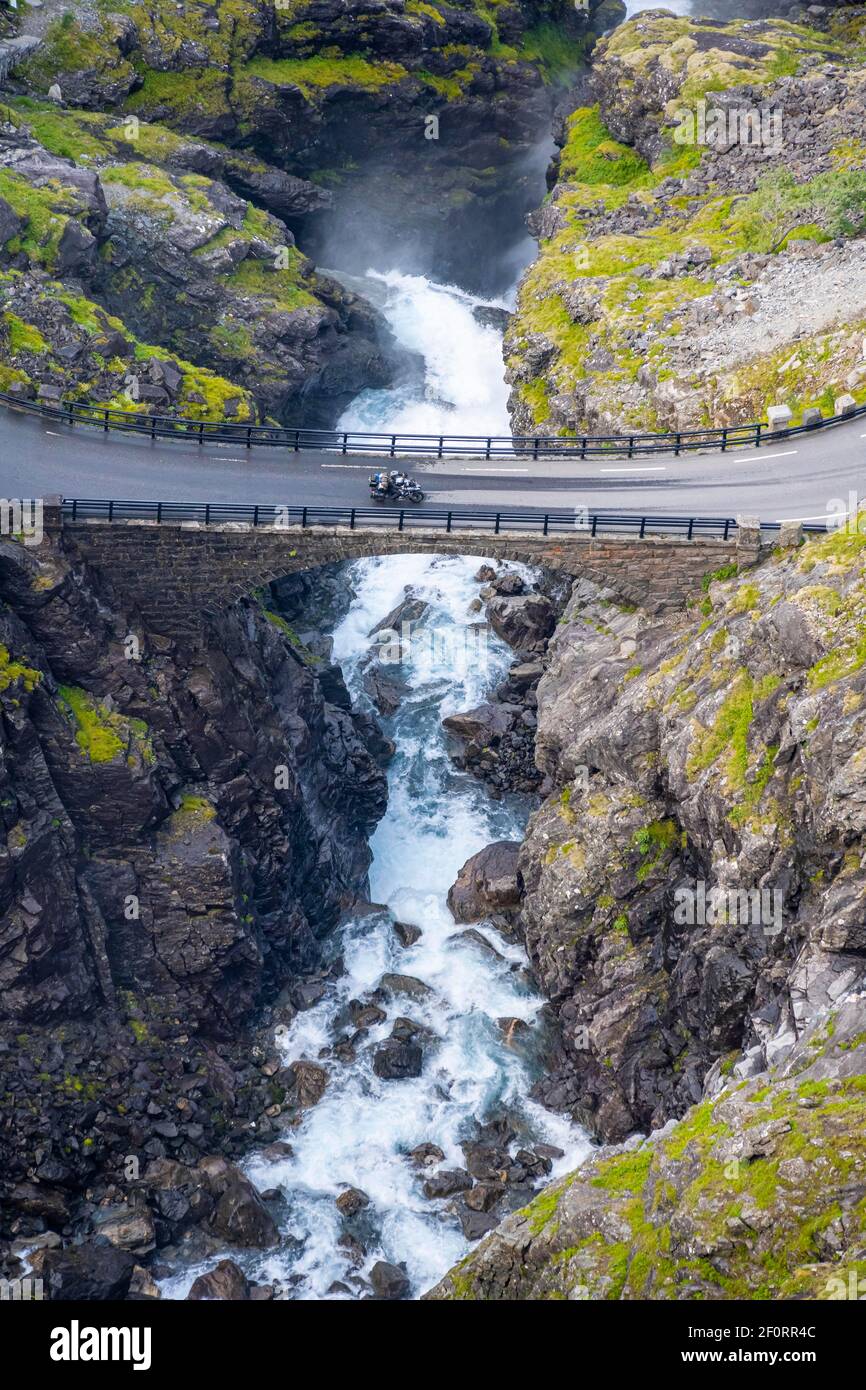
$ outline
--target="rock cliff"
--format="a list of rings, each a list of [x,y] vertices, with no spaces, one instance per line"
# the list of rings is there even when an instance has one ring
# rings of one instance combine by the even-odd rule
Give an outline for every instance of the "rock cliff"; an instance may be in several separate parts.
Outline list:
[[[576,1114],[612,1149],[511,1219],[435,1295],[480,1298],[820,1296],[836,1264],[862,1250],[862,1185],[850,1181],[862,1140],[864,819],[861,783],[864,668],[864,528],[861,524],[775,554],[750,570],[706,575],[704,594],[680,620],[655,621],[581,580],[550,645],[538,691],[537,760],[556,788],[532,818],[516,866],[521,905],[509,907],[562,1027],[562,1065],[539,1086],[539,1097]]]
[[[338,671],[302,645],[265,595],[205,621],[198,639],[179,643],[150,635],[135,613],[124,611],[103,581],[57,541],[32,548],[7,539],[0,548],[0,704],[2,708],[0,903],[0,1008],[4,1037],[0,1053],[0,1236],[50,1249],[60,1237],[88,1235],[102,1206],[128,1208],[148,1162],[173,1164],[171,1179],[151,1187],[202,1186],[190,1169],[216,1153],[240,1154],[253,1138],[266,1138],[301,1079],[263,1068],[252,1039],[263,1011],[322,967],[321,940],[366,888],[369,834],[386,808],[383,741],[371,717],[355,717]],[[216,1206],[234,1177],[212,1183]],[[154,1196],[140,1198],[154,1220]]]
[[[863,8],[809,10],[808,25],[775,19],[719,21],[676,17],[662,10],[645,11],[604,39],[594,51],[591,74],[562,124],[549,199],[532,220],[541,254],[526,274],[506,342],[513,425],[517,433],[647,432],[754,421],[772,404],[786,404],[799,424],[806,409],[832,415],[836,402],[866,398],[864,228],[866,221],[866,154],[860,138],[866,99],[866,56]]]

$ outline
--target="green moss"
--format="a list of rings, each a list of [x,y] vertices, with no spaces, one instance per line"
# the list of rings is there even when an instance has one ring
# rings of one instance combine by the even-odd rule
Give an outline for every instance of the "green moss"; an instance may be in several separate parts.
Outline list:
[[[182,798],[180,806],[175,814],[181,816],[204,822],[213,820],[217,814],[213,804],[204,797],[188,794]]]
[[[273,59],[258,57],[246,64],[239,75],[258,78],[278,86],[295,86],[309,99],[316,99],[329,88],[343,86],[369,91],[374,91],[394,84],[407,77],[407,69],[400,64],[384,61],[373,62],[362,54],[339,55],[331,56],[319,55],[302,59]]]
[[[28,667],[21,663],[11,659],[8,648],[0,643],[0,692],[4,692],[11,686],[20,684],[27,693],[32,693],[42,678],[42,673],[37,669]]]
[[[602,120],[598,106],[577,109],[568,120],[566,141],[561,153],[560,172],[561,179],[599,189],[650,182],[649,166],[632,148],[615,141]]]
[[[235,293],[253,296],[276,308],[286,312],[318,304],[316,298],[301,282],[304,260],[296,247],[286,248],[288,264],[285,269],[276,269],[270,263],[249,259],[243,261],[233,273],[226,278],[226,283]]]
[[[39,330],[34,326],[25,322],[12,312],[5,312],[2,317],[8,329],[10,350],[13,355],[23,351],[37,353],[43,353],[49,351],[49,346]]]
[[[8,169],[0,168],[0,195],[24,222],[23,231],[5,244],[11,253],[24,252],[30,261],[50,269],[55,264],[59,246],[69,215],[79,210],[80,202],[74,190],[52,179],[39,187]]]
[[[132,742],[146,762],[153,762],[155,758],[146,726],[143,721],[123,716],[112,711],[83,689],[61,684],[57,691],[77,726],[76,741],[79,747],[92,763],[103,763],[112,761],[125,753]]]

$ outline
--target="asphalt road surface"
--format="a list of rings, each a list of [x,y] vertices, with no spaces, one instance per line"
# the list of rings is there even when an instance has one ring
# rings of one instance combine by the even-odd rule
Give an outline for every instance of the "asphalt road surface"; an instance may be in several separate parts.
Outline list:
[[[822,522],[866,492],[866,416],[815,434],[768,442],[760,448],[694,455],[596,459],[591,461],[512,458],[402,459],[399,463],[418,480],[432,506],[484,510],[584,508],[652,515],[722,517],[748,513],[769,522],[791,519]],[[395,466],[375,456],[257,447],[247,451],[238,446],[150,440],[46,421],[0,406],[0,496],[30,498],[59,493],[67,497],[344,507],[369,505],[368,475],[377,466]]]

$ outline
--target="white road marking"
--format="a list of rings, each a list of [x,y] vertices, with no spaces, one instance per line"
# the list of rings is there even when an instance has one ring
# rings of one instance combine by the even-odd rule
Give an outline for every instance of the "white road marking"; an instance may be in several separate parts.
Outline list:
[[[53,437],[63,437],[59,433],[54,431],[46,430],[45,433]]]
[[[527,468],[511,468],[503,469],[481,468],[466,468],[457,470],[462,473],[467,473],[474,474],[476,473],[501,475],[506,474],[529,474],[530,470]]]
[[[356,469],[368,471],[367,465],[324,463],[320,465],[322,468],[343,469]]]
[[[726,461],[749,462],[759,459],[771,459],[791,456],[797,454],[798,450],[786,451],[768,454],[761,451],[757,451],[751,454],[744,456],[738,453],[737,455],[729,453],[715,457],[720,460]]]
[[[614,468],[604,468],[600,469],[600,473],[641,473],[662,471],[666,471],[666,466],[661,465],[657,466],[628,467]]]

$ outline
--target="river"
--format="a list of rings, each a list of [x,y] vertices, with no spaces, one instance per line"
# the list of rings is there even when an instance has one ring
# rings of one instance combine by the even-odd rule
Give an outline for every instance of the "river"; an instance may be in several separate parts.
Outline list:
[[[300,1014],[280,1042],[284,1061],[323,1060],[330,1076],[323,1098],[287,1136],[294,1156],[273,1161],[254,1153],[245,1167],[260,1190],[280,1188],[285,1200],[282,1224],[285,1246],[265,1257],[233,1254],[253,1278],[276,1285],[286,1298],[316,1299],[368,1297],[367,1274],[378,1259],[404,1266],[414,1297],[436,1282],[470,1247],[448,1199],[430,1200],[421,1188],[431,1172],[465,1166],[459,1142],[474,1139],[478,1124],[506,1116],[519,1136],[511,1150],[539,1141],[562,1149],[553,1174],[573,1169],[590,1147],[584,1131],[535,1104],[527,1094],[543,1066],[545,1043],[544,1003],[527,974],[524,949],[489,926],[480,928],[499,956],[464,939],[445,902],[463,861],[494,839],[521,838],[530,803],[523,797],[493,801],[479,781],[453,768],[440,722],[446,714],[475,704],[501,680],[514,655],[486,629],[479,644],[470,605],[479,593],[477,557],[406,556],[363,560],[352,567],[353,605],[334,633],[334,653],[357,700],[363,701],[359,666],[371,648],[369,633],[401,599],[407,584],[430,605],[421,631],[431,640],[415,641],[412,660],[404,669],[408,691],[395,717],[383,722],[397,749],[389,774],[389,807],[372,840],[371,896],[389,911],[348,921],[329,947],[344,959],[344,972],[315,1007]],[[349,1000],[366,1000],[389,971],[417,978],[433,991],[422,998],[375,997],[387,1016],[357,1042],[355,1060],[337,1061],[330,1049],[347,1034],[346,1011]],[[401,1016],[430,1029],[419,1078],[384,1081],[372,1071],[373,1052]],[[353,1265],[338,1240],[347,1229],[334,1202],[345,1186],[359,1188],[370,1204],[348,1230],[364,1247]],[[420,1172],[407,1155],[422,1143],[435,1143],[446,1155],[437,1168]],[[168,1282],[164,1294],[182,1298],[196,1274],[213,1265],[212,1259]],[[418,926],[423,934],[408,950],[397,940],[393,920]],[[530,1026],[509,1042],[499,1020],[517,1018]]]

